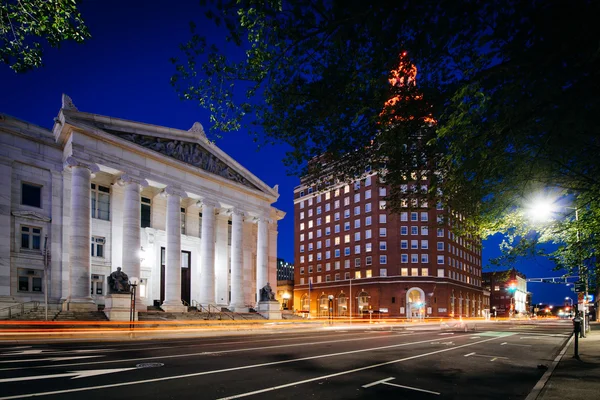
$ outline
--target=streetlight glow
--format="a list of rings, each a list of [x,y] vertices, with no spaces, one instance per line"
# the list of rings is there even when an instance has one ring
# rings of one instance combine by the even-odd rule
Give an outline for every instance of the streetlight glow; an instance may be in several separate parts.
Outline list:
[[[542,196],[538,196],[526,209],[527,214],[533,221],[538,222],[546,222],[552,219],[552,215],[555,211],[554,202],[547,198],[543,198]]]

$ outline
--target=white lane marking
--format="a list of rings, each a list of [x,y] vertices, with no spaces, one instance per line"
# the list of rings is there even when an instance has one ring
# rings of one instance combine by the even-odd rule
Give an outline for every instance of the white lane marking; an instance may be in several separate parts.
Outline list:
[[[83,350],[59,350],[43,349],[41,350],[28,350],[16,352],[0,353],[0,357],[11,356],[34,355],[38,355],[43,354],[41,355],[60,354],[70,354],[74,353],[77,354],[95,352],[108,352],[123,351],[121,350],[108,349],[104,350],[95,349]],[[170,347],[162,347],[167,349]]]
[[[396,384],[388,382],[382,382],[382,384],[407,389],[421,392],[428,393],[436,395],[440,395],[440,393],[423,389],[412,387]]]
[[[100,361],[84,363],[59,364],[47,366],[9,368],[1,369],[0,367],[0,371],[22,369],[67,367],[68,366],[94,365],[112,363],[118,363],[132,361],[138,361],[159,359],[191,357],[222,354],[238,352],[275,349],[289,347],[302,347],[333,343],[357,341],[365,341],[365,337],[358,337],[360,338],[344,339],[307,343],[299,343],[260,347],[236,349],[217,351],[170,355],[125,359]],[[429,340],[386,346],[373,349],[382,349],[391,348],[413,344],[428,342]],[[361,351],[368,351],[372,349],[365,349],[367,350],[358,350]],[[389,336],[390,338],[394,338],[394,336]]]
[[[362,386],[364,388],[368,388],[379,384],[382,383],[395,379],[394,377],[389,377],[391,378],[386,378],[381,380],[370,383]]]
[[[467,355],[465,355],[465,357],[469,356],[473,356],[486,358],[490,358],[491,363],[492,362],[498,359],[509,359],[508,357],[496,356],[480,354],[474,352]]]
[[[326,379],[362,371],[396,363],[407,361],[440,353],[454,350],[459,348],[466,347],[498,339],[498,337],[487,339],[478,342],[470,343],[456,347],[448,348],[418,355],[395,360],[354,369],[340,372],[315,378],[308,379],[287,384],[267,388],[218,399],[219,400],[228,400],[240,398],[285,388],[289,387]],[[0,400],[4,400],[1,397]]]
[[[499,345],[502,345],[516,346],[523,347],[532,347],[532,345],[513,344],[513,343],[504,342]]]
[[[454,333],[441,333],[438,335],[454,335]]]
[[[113,373],[126,371],[135,369],[137,368],[118,368],[114,369],[101,369],[95,370],[73,371],[65,373],[46,375],[19,377],[0,379],[0,383],[6,383],[28,381],[37,380],[58,378],[63,377],[73,377],[70,379],[77,379],[81,378]]]
[[[296,362],[358,353],[393,347],[400,347],[429,342],[425,341],[405,343],[377,348],[365,349],[300,358],[296,359],[249,365],[218,370],[206,371],[195,373],[136,381],[125,382],[71,389],[60,390],[49,392],[34,393],[17,395],[4,397],[0,397],[0,400],[8,400],[68,393],[133,385],[157,382],[194,377],[235,371]],[[471,346],[493,340],[497,340],[498,336],[493,338],[437,351],[393,361],[374,365],[321,377],[285,385],[281,387],[294,386],[298,384],[306,383],[327,378],[395,363],[453,350],[463,347]],[[272,389],[259,391],[259,392],[275,390],[277,389]],[[464,337],[465,335],[457,337]]]
[[[467,353],[469,354],[464,355],[464,357],[468,357],[477,353],[473,352],[471,353]]]
[[[448,342],[442,342],[439,344],[448,345],[454,345],[454,342],[450,341]]]
[[[20,363],[29,362],[52,361],[61,361],[92,358],[102,357],[106,357],[103,355],[92,355],[88,356],[84,356],[62,357],[52,357],[46,358],[32,359],[22,360],[24,359],[8,360],[0,361],[0,363]]]

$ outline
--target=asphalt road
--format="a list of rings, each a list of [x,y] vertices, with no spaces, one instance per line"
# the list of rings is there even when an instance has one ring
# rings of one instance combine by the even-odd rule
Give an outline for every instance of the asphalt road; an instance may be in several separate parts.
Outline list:
[[[305,332],[278,332],[247,335],[125,342],[84,342],[0,346],[0,400],[16,399],[40,396],[51,399],[223,399],[227,398],[312,399],[377,399],[392,398],[413,399],[524,399],[545,371],[537,365],[549,365],[569,336],[570,321],[519,324],[499,323],[477,324],[476,329],[466,332],[459,326],[431,326],[408,328],[375,325],[320,328]]]

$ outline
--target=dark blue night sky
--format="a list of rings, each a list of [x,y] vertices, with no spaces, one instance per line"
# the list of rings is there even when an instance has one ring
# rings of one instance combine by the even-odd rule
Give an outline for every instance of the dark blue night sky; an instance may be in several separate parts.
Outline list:
[[[193,19],[201,30],[216,38],[221,36],[203,16],[204,12],[196,1],[188,0],[167,1],[163,0],[140,1],[136,0],[88,0],[80,7],[93,38],[84,44],[65,43],[60,49],[46,50],[43,68],[19,76],[0,63],[0,79],[3,94],[0,98],[0,111],[50,129],[61,105],[61,93],[69,94],[80,111],[105,115],[187,130],[197,120],[208,130],[209,113],[192,102],[181,101],[168,81],[175,70],[169,59],[180,55],[177,46],[189,38],[188,22]],[[285,149],[282,145],[262,148],[259,153],[249,135],[242,131],[228,134],[216,142],[218,146],[270,186],[279,185],[280,198],[274,206],[288,213],[288,217],[279,222],[278,256],[293,262],[293,189],[299,182],[298,178],[287,176],[282,161]],[[528,285],[535,302],[562,304],[563,298],[575,295],[566,286],[534,283]],[[541,259],[525,260],[516,267],[530,277],[560,276],[552,270],[552,263]],[[498,244],[501,238],[497,235],[484,243],[483,266],[488,264],[487,259],[499,255]]]

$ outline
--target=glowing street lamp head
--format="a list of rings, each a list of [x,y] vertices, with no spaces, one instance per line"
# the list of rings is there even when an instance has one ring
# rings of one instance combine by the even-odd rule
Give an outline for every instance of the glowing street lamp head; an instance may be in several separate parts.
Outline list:
[[[554,211],[554,207],[553,202],[548,199],[543,198],[539,197],[527,208],[527,214],[533,221],[538,222],[546,222],[550,220]]]

